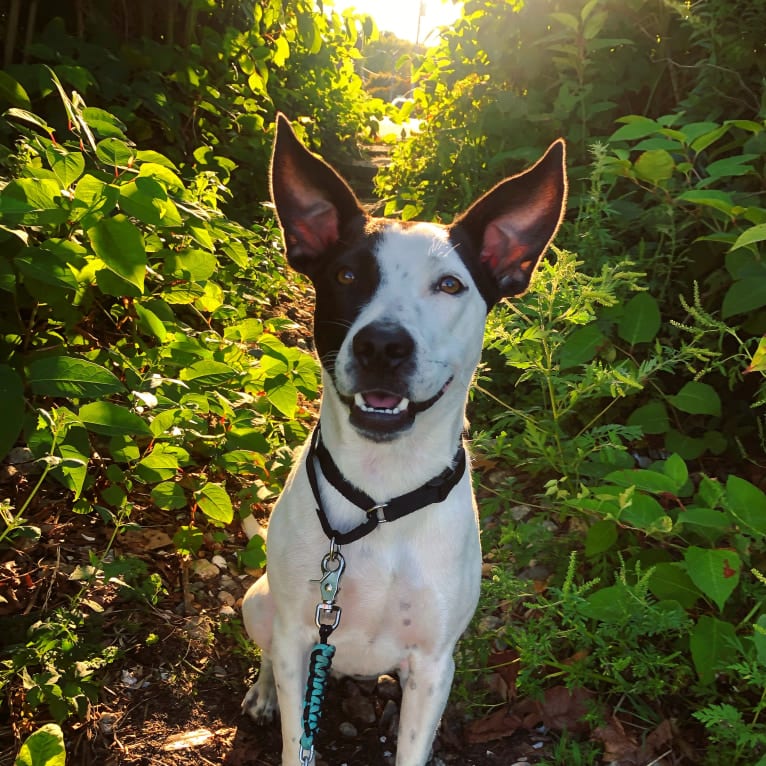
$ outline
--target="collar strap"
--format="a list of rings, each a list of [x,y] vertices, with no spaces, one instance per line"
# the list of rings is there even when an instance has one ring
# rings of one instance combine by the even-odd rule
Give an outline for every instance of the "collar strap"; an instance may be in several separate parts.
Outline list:
[[[360,539],[370,533],[381,523],[394,521],[432,504],[443,502],[464,474],[466,467],[466,453],[461,441],[453,459],[453,465],[448,467],[441,473],[416,489],[383,503],[378,503],[345,479],[321,440],[320,429],[318,425],[314,431],[306,460],[307,473],[317,506],[317,514],[324,533],[338,545],[344,545]],[[319,462],[322,472],[328,482],[349,501],[366,512],[368,519],[349,531],[341,533],[331,526],[321,501],[314,458]]]

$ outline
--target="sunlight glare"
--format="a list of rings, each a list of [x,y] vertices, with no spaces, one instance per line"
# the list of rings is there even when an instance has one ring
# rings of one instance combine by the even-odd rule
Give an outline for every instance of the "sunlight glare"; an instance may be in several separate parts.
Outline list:
[[[462,8],[460,0],[371,0],[326,0],[325,5],[333,8],[337,13],[349,8],[354,8],[361,13],[366,13],[373,17],[380,31],[391,31],[400,38],[429,45],[435,44],[438,40],[438,27],[448,26],[460,17]]]

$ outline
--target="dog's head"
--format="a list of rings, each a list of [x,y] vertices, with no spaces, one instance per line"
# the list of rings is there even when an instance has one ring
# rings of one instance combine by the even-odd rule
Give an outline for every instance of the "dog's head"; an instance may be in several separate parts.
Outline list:
[[[485,320],[488,310],[502,297],[519,295],[527,289],[537,264],[553,238],[563,216],[566,196],[565,145],[558,139],[531,169],[501,182],[448,226],[406,223],[369,217],[348,185],[331,166],[308,151],[296,137],[284,115],[278,116],[271,170],[272,197],[283,233],[288,263],[313,281],[316,293],[314,334],[317,351],[338,401],[359,433],[376,441],[390,440],[410,428],[421,413],[432,412],[440,401],[460,397],[460,411],[479,357]]]

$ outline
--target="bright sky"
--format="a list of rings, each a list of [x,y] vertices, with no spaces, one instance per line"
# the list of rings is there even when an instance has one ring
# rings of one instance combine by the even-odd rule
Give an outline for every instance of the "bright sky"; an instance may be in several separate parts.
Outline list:
[[[460,15],[463,2],[450,0],[376,0],[332,0],[333,7],[338,13],[351,6],[361,13],[366,13],[374,18],[380,31],[389,31],[395,33],[399,38],[415,41],[418,33],[418,25],[419,5],[425,13],[420,20],[419,42],[436,43],[436,34],[426,37],[438,27],[448,25],[455,21]]]

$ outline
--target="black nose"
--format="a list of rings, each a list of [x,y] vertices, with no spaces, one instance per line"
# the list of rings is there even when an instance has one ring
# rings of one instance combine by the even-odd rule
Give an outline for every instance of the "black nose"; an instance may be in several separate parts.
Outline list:
[[[353,340],[352,346],[354,355],[361,367],[367,370],[386,372],[393,371],[412,357],[415,346],[412,336],[402,326],[383,323],[371,323],[358,331]]]

